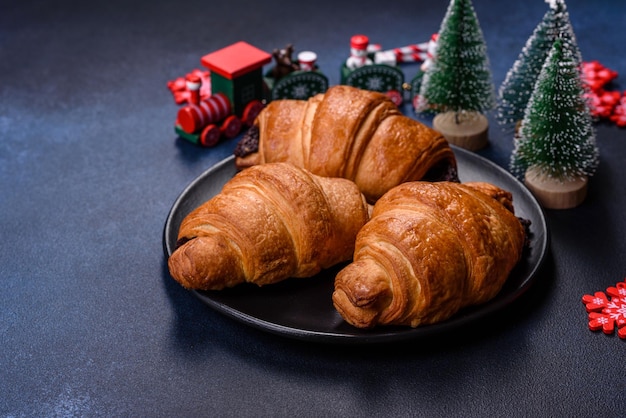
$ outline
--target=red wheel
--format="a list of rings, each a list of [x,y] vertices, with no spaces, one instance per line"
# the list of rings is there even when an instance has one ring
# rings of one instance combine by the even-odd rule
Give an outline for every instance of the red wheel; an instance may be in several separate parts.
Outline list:
[[[238,135],[241,130],[242,124],[241,120],[235,115],[230,115],[232,116],[227,117],[223,123],[220,129],[225,138],[233,138]]]
[[[221,132],[218,126],[214,124],[210,124],[205,127],[202,131],[200,135],[200,145],[207,147],[211,147],[217,144],[221,136]]]
[[[420,96],[416,94],[413,98],[412,103],[414,109],[417,109],[420,101]]]
[[[402,105],[403,101],[403,99],[402,95],[399,91],[395,90],[391,90],[386,93],[387,97],[388,97],[398,106]]]
[[[259,100],[253,100],[247,104],[245,108],[242,116],[242,120],[245,125],[250,126],[254,123],[254,121],[265,105]]]

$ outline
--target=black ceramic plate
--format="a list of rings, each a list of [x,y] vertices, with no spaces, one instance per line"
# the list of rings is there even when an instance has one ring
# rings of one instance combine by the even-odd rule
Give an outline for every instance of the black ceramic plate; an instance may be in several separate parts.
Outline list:
[[[546,255],[549,241],[547,226],[540,206],[530,192],[516,179],[500,167],[474,153],[454,147],[461,181],[488,181],[513,193],[516,215],[531,220],[531,248],[513,271],[499,294],[486,304],[461,311],[448,320],[437,324],[415,328],[393,327],[381,327],[370,330],[360,330],[346,323],[334,309],[331,299],[334,277],[343,265],[306,279],[293,279],[263,287],[245,284],[221,291],[192,291],[200,300],[219,312],[256,328],[284,336],[304,340],[332,343],[366,343],[395,341],[423,337],[451,330],[481,319],[513,302],[531,286]],[[236,173],[233,157],[229,157],[209,169],[193,181],[176,200],[166,220],[164,231],[164,247],[167,257],[174,251],[180,222],[189,212],[219,192],[224,184]]]

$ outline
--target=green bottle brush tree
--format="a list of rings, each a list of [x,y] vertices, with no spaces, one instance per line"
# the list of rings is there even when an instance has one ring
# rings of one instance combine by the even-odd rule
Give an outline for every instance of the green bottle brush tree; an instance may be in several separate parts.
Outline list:
[[[583,95],[584,89],[581,78],[579,60],[563,40],[557,38],[542,68],[527,106],[517,135],[511,157],[510,169],[515,174],[524,178],[525,183],[544,207],[554,209],[564,209],[577,206],[585,199],[586,195],[588,177],[594,173],[599,160],[599,155],[589,106]]]
[[[488,143],[488,122],[483,113],[495,107],[495,93],[485,41],[475,12],[471,0],[452,0],[443,19],[439,32],[435,57],[432,64],[424,75],[416,104],[416,112],[437,112],[433,122],[433,127],[442,133],[450,143],[472,150],[480,149]]]

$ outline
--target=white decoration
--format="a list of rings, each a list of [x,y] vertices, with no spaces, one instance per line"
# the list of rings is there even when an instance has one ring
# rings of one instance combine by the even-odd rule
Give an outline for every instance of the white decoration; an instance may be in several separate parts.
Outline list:
[[[557,0],[545,0],[545,1],[549,6],[552,9],[556,9],[557,5]]]

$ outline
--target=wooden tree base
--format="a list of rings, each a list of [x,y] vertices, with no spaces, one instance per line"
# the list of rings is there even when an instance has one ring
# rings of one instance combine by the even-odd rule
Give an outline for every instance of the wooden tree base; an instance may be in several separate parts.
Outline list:
[[[582,203],[586,197],[588,180],[586,177],[573,180],[560,180],[548,177],[535,168],[530,167],[526,172],[524,181],[526,185],[544,208],[551,209],[567,209],[575,207]]]
[[[469,150],[474,151],[484,148],[488,143],[488,130],[489,124],[487,118],[483,115],[477,112],[459,112],[457,121],[457,112],[450,111],[438,114],[433,118],[433,128],[441,133],[447,140],[450,143]]]

